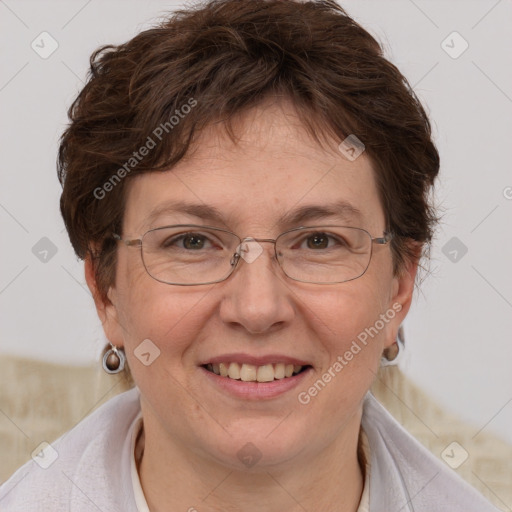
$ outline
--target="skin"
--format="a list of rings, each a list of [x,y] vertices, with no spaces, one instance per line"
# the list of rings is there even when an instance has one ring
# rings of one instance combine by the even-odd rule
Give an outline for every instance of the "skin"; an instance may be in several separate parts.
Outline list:
[[[86,261],[86,277],[108,340],[123,348],[140,391],[144,425],[144,454],[138,471],[150,510],[244,511],[356,511],[364,484],[357,458],[357,443],[364,396],[374,380],[383,350],[393,345],[397,331],[407,313],[413,293],[416,263],[409,263],[399,277],[393,274],[390,246],[375,246],[368,272],[356,280],[334,285],[305,284],[288,279],[274,260],[272,244],[261,244],[265,251],[252,263],[243,262],[227,281],[211,285],[183,287],[159,283],[145,272],[138,249],[119,244],[115,284],[109,291],[109,305],[100,300],[90,261]],[[153,207],[169,200],[183,200],[215,206],[224,214],[225,227],[242,237],[273,238],[292,226],[279,225],[280,216],[306,204],[323,205],[343,199],[362,211],[362,217],[337,223],[365,228],[374,236],[381,236],[385,228],[384,213],[378,197],[371,161],[364,154],[351,163],[339,153],[333,140],[332,150],[321,147],[305,132],[289,103],[266,102],[241,116],[237,131],[241,140],[234,145],[217,125],[201,133],[196,150],[169,172],[140,175],[128,183],[123,239],[137,238],[153,227],[179,223],[212,224],[205,220],[183,214],[165,214],[149,223],[144,220]],[[269,400],[243,400],[229,396],[209,383],[197,365],[203,360],[228,352],[242,352],[257,355],[281,353],[309,361],[314,369],[299,388]],[[403,308],[308,405],[298,403],[297,393],[308,389],[349,348],[354,338],[398,302]],[[144,366],[133,354],[138,345],[148,337],[162,352],[150,366]],[[248,469],[236,455],[248,441],[257,447],[262,456],[256,465]],[[321,219],[302,223],[319,226]]]

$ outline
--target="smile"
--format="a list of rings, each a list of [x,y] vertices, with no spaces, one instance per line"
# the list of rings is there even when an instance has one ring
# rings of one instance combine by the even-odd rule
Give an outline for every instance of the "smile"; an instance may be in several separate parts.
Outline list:
[[[210,363],[202,366],[207,370],[219,376],[234,380],[238,380],[246,382],[257,382],[261,383],[270,382],[277,380],[286,379],[296,375],[309,368],[309,364],[304,366],[291,364],[281,363],[266,364],[258,366],[253,364],[233,362],[222,362],[217,364]]]

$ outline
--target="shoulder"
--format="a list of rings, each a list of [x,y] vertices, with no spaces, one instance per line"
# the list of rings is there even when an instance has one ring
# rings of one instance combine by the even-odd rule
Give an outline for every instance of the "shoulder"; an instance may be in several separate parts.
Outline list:
[[[122,458],[129,456],[130,428],[140,412],[139,393],[138,389],[134,388],[111,399],[57,440],[46,446],[35,460],[31,460],[18,469],[0,488],[0,509],[4,512],[18,511],[31,512],[51,510],[55,512],[91,510],[91,503],[103,510],[117,510],[119,503],[112,508],[104,500],[112,496],[112,489],[121,489],[126,479],[123,470],[130,465],[123,464]],[[129,503],[125,508],[120,510],[129,510]]]
[[[397,510],[421,512],[430,512],[434,509],[441,512],[498,512],[496,508],[454,472],[440,461],[404,429],[369,392],[364,401],[362,427],[367,437],[370,449],[370,504],[379,504],[379,510]],[[370,505],[370,511],[375,510]]]

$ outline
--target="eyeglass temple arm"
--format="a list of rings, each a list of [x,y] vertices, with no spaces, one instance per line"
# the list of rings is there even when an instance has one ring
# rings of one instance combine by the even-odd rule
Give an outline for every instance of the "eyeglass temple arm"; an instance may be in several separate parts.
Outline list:
[[[125,240],[121,238],[121,236],[115,233],[112,234],[112,235],[115,240],[122,242],[126,245],[129,246],[137,246],[141,244],[141,239],[137,239]]]
[[[388,243],[393,237],[392,233],[386,232],[384,232],[384,237],[378,237],[372,238],[372,242],[377,244],[384,245]]]

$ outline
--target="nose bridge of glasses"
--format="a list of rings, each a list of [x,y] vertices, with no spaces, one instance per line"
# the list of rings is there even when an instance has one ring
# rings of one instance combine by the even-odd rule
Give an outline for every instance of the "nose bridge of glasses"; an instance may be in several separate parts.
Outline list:
[[[257,238],[251,237],[244,237],[241,241],[233,257],[237,259],[241,258],[248,263],[252,263],[262,254],[264,250],[260,243],[271,243],[275,245],[276,240],[274,239]],[[232,263],[234,261],[232,258]]]
[[[263,243],[268,243],[275,244],[276,240],[276,239],[259,238],[249,237],[244,237],[246,238],[242,239],[242,243],[247,242],[253,242],[258,243],[262,242]]]

